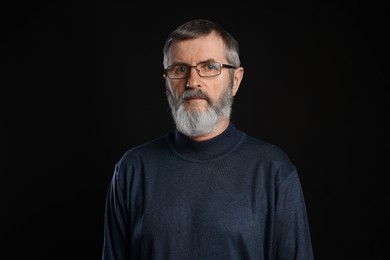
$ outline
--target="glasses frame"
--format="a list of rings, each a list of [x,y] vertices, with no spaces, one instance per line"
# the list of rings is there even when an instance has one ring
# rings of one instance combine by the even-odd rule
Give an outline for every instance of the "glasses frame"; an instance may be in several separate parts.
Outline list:
[[[199,76],[203,78],[211,77],[215,77],[220,75],[222,70],[222,68],[235,69],[237,69],[238,68],[232,65],[211,61],[206,61],[204,62],[200,62],[197,64],[192,66],[187,64],[177,64],[169,66],[168,67],[164,69],[164,75],[166,78],[173,79],[188,79],[189,76],[192,68],[195,68]],[[204,76],[200,75],[199,71],[201,71],[196,67],[200,64],[204,64],[206,63],[213,63],[218,64],[220,68],[219,73],[219,74],[208,76]],[[178,65],[186,66],[188,68],[188,72],[186,76],[184,77],[176,78],[178,77],[173,78],[169,77],[167,71],[168,73],[168,69],[175,66],[179,66]]]

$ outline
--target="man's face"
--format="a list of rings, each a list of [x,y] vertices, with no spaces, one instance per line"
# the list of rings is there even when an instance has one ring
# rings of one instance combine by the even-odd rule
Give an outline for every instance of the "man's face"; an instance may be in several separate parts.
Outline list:
[[[231,77],[229,69],[222,68],[220,75],[213,77],[200,77],[195,68],[192,68],[189,75],[188,79],[166,79],[167,91],[168,100],[170,104],[175,122],[179,130],[185,134],[191,136],[195,136],[205,134],[213,131],[217,124],[223,119],[229,118],[233,96],[236,94],[241,78],[240,76]],[[213,33],[204,37],[178,42],[172,45],[168,57],[168,65],[177,64],[179,63],[194,66],[200,62],[212,60],[221,63],[228,63],[224,54],[224,46],[222,40]]]
[[[193,66],[203,61],[213,60],[220,63],[228,63],[225,57],[223,41],[213,33],[204,37],[175,43],[171,46],[168,57],[168,65],[180,63],[187,64]],[[200,77],[195,68],[192,68],[188,79],[167,79],[167,85],[173,96],[176,98],[180,97],[186,89],[187,84],[194,89],[198,89],[207,94],[210,98],[212,102],[216,102],[227,89],[231,84],[230,69],[222,69],[220,76],[205,78]],[[208,106],[207,100],[203,98],[193,98],[184,100],[183,105],[186,109],[186,110],[193,109],[200,111],[206,111]],[[237,90],[233,90],[232,95],[234,96]]]

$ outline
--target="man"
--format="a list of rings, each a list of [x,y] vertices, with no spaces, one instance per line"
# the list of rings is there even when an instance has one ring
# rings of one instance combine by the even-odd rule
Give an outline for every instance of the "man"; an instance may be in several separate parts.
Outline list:
[[[237,129],[230,120],[231,107],[244,73],[240,64],[238,43],[229,33],[211,21],[199,19],[184,23],[171,33],[164,47],[164,74],[167,96],[176,127],[175,131],[127,151],[116,165],[106,202],[103,254],[103,260],[136,259],[173,259],[177,260],[194,259],[235,259],[291,259],[308,260],[313,258],[308,222],[302,190],[296,169],[282,150],[273,145],[249,136]]]

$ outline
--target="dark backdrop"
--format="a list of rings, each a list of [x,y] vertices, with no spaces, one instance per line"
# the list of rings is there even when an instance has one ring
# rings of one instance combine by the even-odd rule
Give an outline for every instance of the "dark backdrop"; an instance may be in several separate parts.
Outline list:
[[[167,2],[159,6],[146,2],[142,9],[138,3],[103,2],[97,3],[48,1],[39,3],[22,4],[18,2],[1,7],[1,85],[0,96],[1,206],[0,259],[99,259],[101,254],[104,202],[114,164],[127,149],[164,134],[173,127],[165,97],[164,82],[162,76],[162,48],[168,33],[181,23],[194,18],[209,18],[219,22],[240,41],[242,64],[245,68],[245,75],[233,107],[232,120],[238,128],[256,137],[276,144],[286,151],[298,168],[304,191],[311,228],[314,251],[317,260],[342,259],[385,259],[388,254],[389,213],[388,208],[388,148],[385,142],[388,104],[389,70],[388,45],[385,41],[388,30],[388,9],[373,3],[368,6],[362,4],[344,5],[330,2],[307,5],[251,6],[220,2],[208,7],[209,2],[190,2],[183,7],[175,7],[180,3]]]

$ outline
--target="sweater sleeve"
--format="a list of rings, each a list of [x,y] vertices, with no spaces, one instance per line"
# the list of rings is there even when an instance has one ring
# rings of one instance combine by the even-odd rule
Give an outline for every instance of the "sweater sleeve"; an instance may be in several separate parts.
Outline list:
[[[129,224],[128,211],[124,202],[125,201],[121,186],[120,175],[120,166],[117,164],[107,193],[105,211],[104,236],[102,258],[102,260],[122,260],[129,259],[130,252],[129,251],[129,241],[128,243],[129,236],[128,230]]]
[[[303,193],[297,172],[294,170],[277,187],[276,199],[275,220],[273,240],[273,247],[272,260],[313,260],[314,258],[312,248],[308,221]]]

